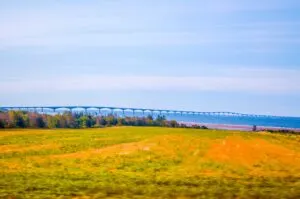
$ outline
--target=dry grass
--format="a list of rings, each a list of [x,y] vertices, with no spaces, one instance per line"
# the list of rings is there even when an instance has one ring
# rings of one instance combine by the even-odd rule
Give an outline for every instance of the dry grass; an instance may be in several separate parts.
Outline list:
[[[17,161],[8,161],[10,162],[4,161],[0,161],[0,168],[5,169],[7,173],[8,172],[13,172],[20,171],[22,169],[22,165]]]
[[[59,149],[60,145],[56,144],[52,143],[54,144],[50,144],[34,145],[25,146],[19,145],[6,145],[0,146],[0,154],[3,153],[21,152],[31,151],[35,151],[49,149]]]
[[[102,148],[92,149],[71,153],[56,155],[51,156],[48,158],[60,158],[64,159],[67,158],[86,159],[91,158],[94,156],[104,158],[111,156],[122,155],[127,155],[140,150],[149,150],[148,146],[143,145],[143,143],[138,142],[135,142],[131,143],[119,144],[107,147]]]
[[[200,152],[197,148],[201,143],[209,141],[206,139],[193,139],[187,136],[179,135],[161,135],[163,136],[158,136],[138,142],[133,142],[113,145],[111,146],[100,148],[86,150],[73,153],[64,154],[56,155],[51,156],[50,158],[72,158],[85,159],[95,157],[106,158],[106,157],[122,155],[129,155],[137,152],[146,151],[150,151],[154,153],[162,155],[166,157],[173,158],[177,156],[179,152],[180,153],[184,152],[186,156],[195,156]],[[100,138],[94,140],[99,141],[111,140],[113,138]]]
[[[0,137],[14,136],[31,135],[42,135],[48,132],[51,132],[51,130],[46,130],[30,129],[31,130],[25,129],[21,129],[19,130],[2,130],[2,133],[0,133]]]

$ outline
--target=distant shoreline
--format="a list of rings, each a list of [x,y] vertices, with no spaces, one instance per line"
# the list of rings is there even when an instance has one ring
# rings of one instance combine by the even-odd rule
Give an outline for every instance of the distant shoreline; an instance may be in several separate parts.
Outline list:
[[[211,129],[229,130],[233,130],[248,131],[252,131],[253,126],[249,125],[244,125],[226,124],[218,124],[208,123],[190,122],[178,121],[179,124],[184,124],[188,126],[196,125],[205,126]],[[295,128],[277,127],[259,126],[257,126],[257,131],[266,129],[277,130],[291,130],[295,131],[300,132],[300,128]]]

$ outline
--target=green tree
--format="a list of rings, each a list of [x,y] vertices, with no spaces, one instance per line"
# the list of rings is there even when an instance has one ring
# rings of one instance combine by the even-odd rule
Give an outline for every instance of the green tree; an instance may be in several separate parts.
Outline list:
[[[178,125],[177,121],[173,120],[170,121],[170,126],[174,128],[177,127],[179,127],[179,123]]]
[[[145,126],[146,124],[146,122],[141,118],[135,118],[135,126]]]
[[[76,117],[73,116],[71,112],[67,112],[63,114],[64,119],[65,117],[66,124],[68,128],[78,128],[80,127],[77,121],[76,122]]]
[[[115,126],[118,122],[117,118],[112,115],[109,115],[106,117],[107,125],[110,125]]]
[[[36,127],[39,128],[45,128],[46,126],[46,124],[42,116],[39,115],[36,119]]]
[[[117,125],[120,126],[126,125],[126,122],[124,118],[119,118],[118,117],[117,122],[118,120]]]
[[[86,124],[88,128],[90,128],[94,126],[96,122],[94,118],[90,115],[88,116],[87,117],[87,123]]]
[[[56,117],[49,115],[47,117],[47,124],[48,128],[58,128],[59,127],[59,123],[58,122],[57,117]]]
[[[80,128],[87,128],[87,122],[88,124],[87,120],[88,122],[88,117],[86,116],[81,116],[79,120],[80,122]]]
[[[14,128],[23,128],[27,127],[23,117],[23,112],[19,111],[10,111],[8,112],[9,122],[9,127]]]
[[[4,119],[3,121],[0,117],[0,128],[5,128],[5,124]]]
[[[153,116],[152,115],[148,115],[147,118],[147,120],[153,120]]]
[[[256,132],[254,131],[257,131],[257,126],[255,125],[253,125],[252,130],[252,131]]]
[[[3,112],[0,112],[0,128],[5,128],[7,125],[7,114]]]
[[[68,128],[67,120],[66,119],[64,115],[55,115],[56,118],[57,116],[58,124],[58,128]]]
[[[99,124],[102,126],[106,126],[107,124],[107,122],[105,118],[104,117],[100,117],[99,120]]]
[[[102,116],[96,116],[80,114],[65,113],[63,114],[50,115],[35,113],[20,111],[9,111],[0,113],[0,128],[24,128],[28,127],[41,128],[49,127],[47,128],[89,128],[93,127],[114,126],[118,125],[135,126],[164,126],[168,127],[201,128],[203,129],[208,127],[198,125],[190,126],[189,127],[183,124],[178,124],[175,120],[167,121],[165,116],[158,116],[154,121],[152,116],[142,117],[129,117],[121,118],[114,115]]]

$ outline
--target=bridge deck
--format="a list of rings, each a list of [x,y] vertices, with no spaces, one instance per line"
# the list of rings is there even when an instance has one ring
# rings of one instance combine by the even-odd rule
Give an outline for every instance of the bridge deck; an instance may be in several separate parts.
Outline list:
[[[182,114],[189,115],[187,114],[200,115],[221,116],[226,116],[247,117],[255,117],[260,118],[262,117],[267,118],[265,117],[272,118],[291,118],[293,117],[281,116],[264,115],[250,114],[245,114],[233,112],[223,112],[225,111],[217,112],[206,112],[194,111],[178,110],[160,109],[138,108],[120,107],[98,106],[8,106],[4,107],[0,107],[0,110],[19,110],[34,111],[38,111],[47,112],[47,110],[55,111],[64,110],[72,111],[77,110],[82,110],[86,112],[90,110],[98,110],[99,112],[102,110],[109,110],[113,112],[116,111],[121,111],[123,112],[132,111],[133,113],[138,112],[150,112],[151,114],[156,113],[163,114],[161,115],[168,114],[179,114],[184,115]]]

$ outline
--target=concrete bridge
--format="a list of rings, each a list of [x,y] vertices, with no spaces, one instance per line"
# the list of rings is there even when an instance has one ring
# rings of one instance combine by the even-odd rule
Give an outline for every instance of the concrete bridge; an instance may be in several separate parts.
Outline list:
[[[245,114],[233,112],[210,112],[188,111],[179,110],[157,109],[134,108],[123,107],[119,107],[97,106],[7,106],[5,107],[0,107],[0,110],[4,111],[13,110],[20,110],[32,112],[52,113],[69,112],[81,112],[85,114],[92,112],[96,113],[101,114],[105,111],[109,111],[111,113],[120,113],[124,114],[130,112],[134,115],[138,113],[145,115],[155,115],[153,114],[162,115],[167,115],[171,114],[176,115],[197,115],[220,116],[225,116],[244,117],[267,118],[288,118],[284,116],[259,115],[253,114]]]

